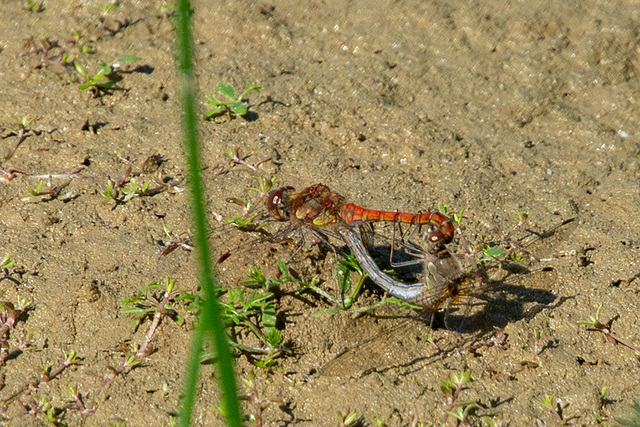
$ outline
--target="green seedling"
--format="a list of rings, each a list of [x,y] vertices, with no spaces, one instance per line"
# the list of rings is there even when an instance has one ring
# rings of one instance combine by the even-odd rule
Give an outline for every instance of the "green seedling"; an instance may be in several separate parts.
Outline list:
[[[276,177],[274,175],[271,179],[266,179],[259,177],[255,177],[258,183],[258,187],[250,187],[246,190],[258,193],[256,197],[249,200],[243,200],[236,198],[230,198],[228,201],[242,207],[241,213],[236,213],[234,217],[228,216],[223,218],[224,222],[245,231],[267,232],[262,230],[263,226],[259,221],[255,221],[258,215],[255,211],[255,206],[256,200],[261,201],[267,196],[273,187]]]
[[[447,414],[458,420],[458,426],[471,426],[468,419],[470,415],[473,415],[476,408],[474,404],[469,405],[456,407],[453,411],[447,411]]]
[[[163,231],[169,240],[165,244],[166,248],[161,255],[165,256],[169,254],[179,247],[181,247],[186,250],[189,251],[195,250],[192,241],[192,236],[189,231],[185,232],[175,235],[172,231],[167,225],[163,223]]]
[[[224,217],[223,219],[226,223],[230,225],[238,228],[242,230],[251,231],[255,231],[260,230],[261,226],[253,223],[257,216],[257,212],[253,212],[249,213],[251,210],[252,205],[252,201],[244,201],[243,204],[243,210],[248,213],[241,214],[237,213],[232,217]]]
[[[477,262],[477,264],[480,264],[492,261],[502,256],[504,252],[501,248],[497,247],[492,247],[488,244],[484,244],[482,250],[482,256]]]
[[[72,34],[75,44],[80,52],[84,54],[89,54],[89,55],[97,53],[95,46],[88,42],[84,43],[81,42],[82,36],[79,30],[72,30]]]
[[[17,129],[10,128],[8,127],[6,128],[2,137],[5,138],[14,135],[16,136],[16,141],[11,149],[7,153],[4,158],[5,161],[10,159],[14,154],[17,149],[24,140],[29,136],[33,134],[38,134],[41,133],[28,128],[37,120],[37,116],[32,117],[28,116],[19,117],[12,114],[12,118],[19,124]]]
[[[36,121],[38,117],[36,116],[32,117],[28,116],[24,116],[20,117],[18,116],[12,115],[12,117],[18,124],[18,128],[19,129],[15,130],[11,128],[7,128],[6,130],[11,132],[12,134],[19,135],[20,131],[24,132],[28,132],[28,127]]]
[[[106,15],[112,11],[113,11],[115,7],[118,3],[117,1],[108,1],[108,2],[101,4],[97,4],[93,6],[103,15]]]
[[[602,308],[602,303],[597,307],[596,316],[590,316],[588,320],[582,320],[578,321],[578,324],[582,324],[588,326],[588,331],[597,331],[603,333],[608,341],[621,344],[633,350],[638,354],[640,354],[640,347],[625,339],[619,336],[612,331],[612,323],[620,316],[616,315],[609,320],[606,324],[602,323],[599,319]]]
[[[129,181],[128,186],[124,186],[122,189],[122,193],[124,194],[123,202],[127,202],[134,197],[146,195],[150,185],[153,181],[152,179],[148,179],[141,184],[138,184],[137,180],[132,176]]]
[[[43,385],[52,381],[60,376],[69,367],[80,363],[80,359],[75,351],[64,354],[65,360],[58,366],[54,368],[48,363],[44,366],[39,379],[36,383],[30,383],[24,387],[23,391],[13,395],[9,399],[2,402],[3,408],[15,399],[20,403],[25,415],[43,416],[51,425],[62,426],[68,425],[60,418],[64,412],[64,409],[54,408],[49,399],[43,396],[37,403],[33,398],[33,392],[40,389]],[[21,400],[26,397],[28,403],[25,405]]]
[[[121,72],[121,63],[130,63],[139,61],[141,58],[134,56],[129,56],[125,55],[120,57],[115,61],[108,63],[102,60],[97,61],[99,67],[98,72],[92,76],[80,62],[74,60],[74,67],[79,76],[78,78],[75,74],[71,75],[72,84],[81,79],[85,81],[79,85],[80,90],[91,90],[96,97],[105,94],[110,94],[117,90],[125,90],[115,85],[122,79]]]
[[[340,411],[338,411],[338,422],[337,427],[348,427],[355,426],[359,419],[357,413],[353,412],[349,409],[347,409],[344,414]]]
[[[245,116],[248,111],[248,106],[243,100],[246,95],[252,91],[260,91],[262,86],[254,84],[250,81],[247,81],[247,87],[242,93],[237,96],[235,90],[231,84],[222,81],[217,84],[217,91],[228,100],[222,101],[217,98],[212,91],[209,96],[206,96],[207,103],[207,107],[214,107],[205,113],[205,118],[209,120],[228,113],[231,118],[235,115]]]
[[[463,218],[464,209],[459,212],[449,210],[449,205],[441,202],[438,202],[438,210],[448,218],[452,220],[454,227],[458,227],[461,223]]]
[[[174,193],[183,191],[183,188],[178,186],[182,183],[182,178],[178,178],[168,182],[158,182],[152,179],[147,179],[140,184],[136,178],[131,176],[131,167],[129,166],[126,170],[124,175],[114,181],[109,178],[107,181],[107,188],[99,193],[104,197],[103,204],[106,204],[113,200],[116,204],[125,203],[136,197],[143,197],[141,196],[151,197],[164,192],[169,192]],[[152,182],[155,185],[151,186]]]
[[[470,371],[463,371],[459,373],[456,373],[452,371],[448,380],[441,380],[441,389],[446,398],[446,410],[442,425],[446,425],[447,420],[450,415],[459,421],[458,425],[469,426],[468,418],[473,412],[476,402],[465,402],[459,403],[457,402],[460,394],[467,384],[471,383],[471,376]]]
[[[258,269],[252,266],[248,278],[240,284],[253,288],[257,286],[261,289],[254,289],[250,291],[244,287],[240,288],[218,289],[219,293],[226,292],[226,301],[221,302],[222,314],[226,325],[232,328],[232,336],[239,336],[234,329],[241,328],[247,328],[260,342],[260,346],[251,346],[240,343],[234,338],[230,338],[230,345],[244,353],[254,355],[264,355],[262,359],[251,358],[250,361],[259,367],[267,367],[272,366],[276,363],[275,359],[290,351],[282,345],[282,334],[276,327],[277,320],[274,291],[279,291],[281,286],[286,283],[294,283],[300,286],[306,286],[303,282],[291,276],[285,263],[280,261],[278,265],[281,273],[281,278],[277,279],[268,278]],[[207,358],[213,356],[208,354]]]
[[[565,417],[564,410],[571,404],[567,403],[563,405],[559,399],[552,395],[546,395],[536,403],[540,406],[549,410],[558,420],[559,424],[563,426],[568,424],[572,420],[578,418],[577,412],[568,417]]]
[[[104,196],[103,204],[107,204],[112,200],[117,200],[117,196],[115,188],[114,183],[111,179],[107,179],[107,186],[106,190],[100,192],[100,194]]]
[[[163,284],[153,281],[145,285],[141,285],[140,290],[136,295],[130,298],[126,298],[118,301],[123,307],[120,312],[134,316],[130,326],[134,330],[143,322],[147,319],[153,318],[152,323],[145,337],[146,338],[133,357],[147,357],[152,351],[150,344],[157,329],[164,317],[168,317],[175,321],[178,325],[184,325],[184,317],[177,312],[176,304],[184,301],[182,294],[175,289],[176,281],[167,277]]]
[[[504,420],[501,415],[497,415],[499,416],[491,417],[484,417],[482,420],[484,425],[488,427],[501,427],[505,425]]]
[[[62,400],[65,402],[65,407],[73,409],[82,415],[82,416],[87,417],[94,414],[99,404],[93,399],[89,399],[89,404],[85,403],[85,399],[83,397],[78,391],[77,387],[70,386],[65,390],[68,396]]]
[[[20,198],[24,202],[28,202],[37,197],[46,196],[41,201],[50,201],[56,199],[60,196],[61,191],[69,185],[71,181],[69,181],[54,187],[49,179],[46,183],[46,188],[44,180],[39,180],[35,188],[27,186],[26,189],[30,195]],[[73,191],[69,191],[60,198],[64,201],[69,200],[74,197]]]
[[[517,221],[517,223],[516,227],[518,228],[525,224],[528,220],[530,216],[531,212],[531,210],[527,210],[527,211],[517,213],[517,218],[512,218],[513,221]]]
[[[287,351],[281,346],[282,336],[280,331],[276,329],[276,311],[273,303],[274,295],[270,293],[265,293],[254,290],[248,296],[245,289],[229,289],[227,302],[222,303],[223,315],[226,324],[233,328],[247,328],[260,342],[260,346],[245,345],[231,338],[230,345],[244,353],[252,355],[264,355],[262,359],[251,357],[251,362],[258,367],[266,368],[275,365],[275,359]]]
[[[602,413],[606,405],[612,403],[607,397],[607,391],[608,391],[607,387],[603,387],[597,392],[597,396],[599,404],[597,409],[594,413],[594,416],[598,424],[603,424],[606,418]]]
[[[343,259],[339,260],[337,266],[334,271],[334,277],[343,297],[341,305],[343,309],[348,310],[356,300],[364,283],[368,276],[360,266],[355,256],[351,253],[347,254],[342,254]],[[354,286],[352,286],[351,279],[351,271],[358,273],[359,277]]]
[[[275,175],[268,179],[260,177],[254,177],[258,183],[258,187],[248,187],[247,190],[252,191],[258,193],[258,198],[262,199],[269,194],[273,187],[278,176]]]
[[[141,285],[139,290],[133,297],[121,299],[119,303],[124,307],[119,311],[124,314],[129,314],[134,317],[129,326],[134,330],[147,319],[154,317],[158,312],[167,315],[175,320],[178,325],[184,324],[184,318],[178,314],[174,306],[175,302],[174,298],[177,294],[175,290],[176,281],[167,277],[163,283],[159,283],[154,281]],[[157,291],[162,291],[162,297],[156,296]]]
[[[0,269],[4,270],[14,265],[15,261],[15,260],[9,257],[11,256],[7,253],[0,261]],[[9,273],[7,272],[5,271],[5,273]]]
[[[278,403],[282,404],[284,402],[277,400],[273,400],[261,396],[258,390],[256,382],[256,376],[254,371],[251,371],[248,375],[248,377],[242,379],[244,386],[248,389],[248,393],[239,396],[239,400],[247,401],[253,408],[254,412],[246,416],[249,425],[256,426],[263,426],[262,414],[272,403]],[[216,411],[221,414],[222,412],[219,407],[215,407]]]
[[[450,379],[440,381],[441,386],[441,390],[448,398],[448,404],[451,405],[453,404],[462,390],[464,386],[471,382],[470,371],[464,371],[457,373],[452,371],[450,374]]]
[[[29,0],[25,5],[25,7],[29,12],[34,13],[38,13],[44,11],[44,0],[38,0],[40,1],[33,0]]]

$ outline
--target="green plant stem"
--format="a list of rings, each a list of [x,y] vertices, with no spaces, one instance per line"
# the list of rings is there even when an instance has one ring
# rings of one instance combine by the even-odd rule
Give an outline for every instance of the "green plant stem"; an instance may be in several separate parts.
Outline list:
[[[225,411],[226,420],[229,426],[241,427],[241,419],[231,355],[227,343],[226,331],[221,319],[219,305],[215,294],[213,269],[210,263],[210,252],[206,236],[205,203],[203,196],[203,184],[201,180],[195,109],[195,92],[192,61],[192,43],[190,23],[191,5],[188,0],[178,0],[177,5],[176,34],[177,50],[177,78],[182,106],[182,124],[191,188],[191,198],[197,258],[199,263],[201,284],[205,301],[196,330],[193,335],[190,354],[187,366],[180,419],[180,424],[184,427],[189,426],[195,397],[203,338],[207,332],[212,334],[217,356],[217,366],[219,370],[219,385],[222,392],[222,400],[221,405]]]

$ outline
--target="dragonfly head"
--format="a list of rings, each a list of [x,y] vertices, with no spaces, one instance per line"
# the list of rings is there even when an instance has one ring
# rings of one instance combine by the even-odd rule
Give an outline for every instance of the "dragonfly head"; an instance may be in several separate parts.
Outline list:
[[[290,186],[286,186],[277,189],[270,192],[266,203],[268,211],[273,218],[279,221],[289,221],[290,211],[287,203],[289,192],[296,190]]]
[[[436,227],[433,227],[429,232],[427,236],[428,242],[431,243],[439,243],[441,242],[448,243],[446,238],[445,235],[440,228]]]

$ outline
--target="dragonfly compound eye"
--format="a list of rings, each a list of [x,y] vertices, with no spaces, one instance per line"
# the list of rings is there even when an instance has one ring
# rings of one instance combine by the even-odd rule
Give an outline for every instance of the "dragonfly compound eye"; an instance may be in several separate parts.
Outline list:
[[[445,236],[443,232],[438,228],[433,228],[429,233],[427,237],[428,237],[428,241],[431,243],[437,243],[442,241],[445,240]]]
[[[292,186],[287,186],[276,189],[270,192],[266,203],[268,211],[272,217],[279,221],[288,221],[290,214],[289,209],[287,203],[289,191],[293,191],[295,190]]]

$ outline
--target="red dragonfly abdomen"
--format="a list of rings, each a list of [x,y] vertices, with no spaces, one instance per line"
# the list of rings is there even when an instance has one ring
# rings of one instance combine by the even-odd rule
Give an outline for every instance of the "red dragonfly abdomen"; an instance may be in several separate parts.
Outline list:
[[[431,211],[423,213],[411,213],[374,210],[363,208],[354,204],[349,203],[341,206],[339,212],[340,217],[348,224],[361,221],[378,221],[397,222],[415,224],[429,224],[434,226],[428,237],[431,242],[438,242],[442,241],[446,243],[450,242],[453,238],[454,234],[454,228],[450,219],[438,211]]]

